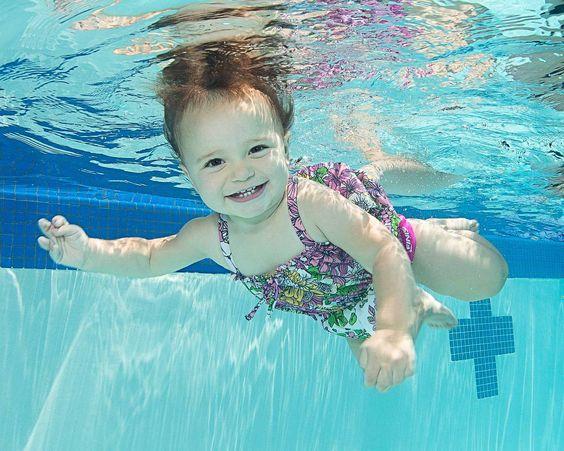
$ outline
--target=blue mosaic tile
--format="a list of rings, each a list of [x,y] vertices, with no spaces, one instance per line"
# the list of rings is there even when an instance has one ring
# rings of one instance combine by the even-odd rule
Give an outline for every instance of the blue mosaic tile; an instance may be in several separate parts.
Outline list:
[[[48,257],[47,253],[38,248],[35,240],[40,234],[36,224],[38,217],[50,218],[56,214],[63,214],[72,222],[81,225],[90,236],[105,239],[113,239],[129,236],[138,236],[150,239],[175,234],[190,219],[209,214],[210,210],[197,198],[177,198],[83,186],[38,186],[10,181],[3,181],[0,177],[0,209],[2,216],[0,235],[0,267],[62,269],[63,266],[55,265]],[[530,241],[492,236],[486,236],[500,251],[508,261],[511,277],[564,278],[564,243],[548,241]],[[225,269],[210,260],[205,260],[180,271],[226,273]],[[482,314],[476,311],[473,317]]]
[[[54,263],[38,245],[36,240],[41,234],[37,226],[37,220],[42,217],[51,219],[55,214],[62,214],[70,221],[82,226],[89,236],[104,239],[115,239],[128,236],[137,236],[149,239],[176,234],[188,220],[209,214],[210,210],[201,202],[193,199],[179,199],[167,197],[78,186],[70,188],[46,187],[38,187],[27,185],[0,185],[0,210],[3,216],[2,221],[0,248],[0,266],[11,268],[71,269]],[[184,272],[227,273],[226,270],[211,260],[204,260],[179,271]]]
[[[470,303],[470,319],[459,319],[459,325],[449,331],[451,361],[456,361],[474,359],[474,364],[477,395],[479,399],[498,395],[498,390],[496,362],[496,356],[515,352],[512,320],[511,316],[504,316],[496,317],[492,316],[490,298]]]

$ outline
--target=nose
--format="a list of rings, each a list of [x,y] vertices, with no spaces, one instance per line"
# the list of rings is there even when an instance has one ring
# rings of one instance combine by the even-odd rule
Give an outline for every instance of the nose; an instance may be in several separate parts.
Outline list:
[[[243,161],[237,164],[236,164],[233,170],[233,181],[239,182],[243,182],[254,176],[255,172],[251,165],[247,162]]]

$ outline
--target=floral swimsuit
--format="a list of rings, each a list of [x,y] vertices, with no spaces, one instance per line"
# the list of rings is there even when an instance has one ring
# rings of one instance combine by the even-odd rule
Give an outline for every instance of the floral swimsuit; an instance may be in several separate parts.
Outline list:
[[[268,303],[268,317],[274,308],[307,315],[320,322],[327,331],[345,337],[363,340],[372,335],[375,325],[376,304],[372,283],[372,275],[342,249],[329,242],[317,243],[305,230],[298,211],[297,199],[298,177],[304,177],[321,183],[336,191],[381,221],[403,245],[411,261],[413,261],[416,244],[415,236],[412,227],[403,216],[396,213],[382,187],[362,171],[353,170],[343,163],[319,163],[314,165],[291,168],[287,189],[287,199],[290,218],[297,235],[306,248],[300,254],[270,272],[249,276],[242,275],[233,263],[229,243],[228,226],[223,215],[219,214],[218,225],[220,246],[235,280],[240,280],[260,301],[246,317],[249,321],[264,302]]]

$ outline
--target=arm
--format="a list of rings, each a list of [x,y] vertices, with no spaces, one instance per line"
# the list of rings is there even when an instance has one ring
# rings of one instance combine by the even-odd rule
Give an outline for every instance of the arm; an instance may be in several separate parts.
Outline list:
[[[115,240],[105,240],[89,238],[85,261],[84,265],[80,269],[85,271],[105,273],[118,276],[146,278],[158,276],[174,272],[207,257],[204,246],[206,242],[205,229],[205,218],[197,218],[185,224],[178,234],[160,238],[148,240],[143,238],[123,238]]]
[[[151,277],[173,272],[208,256],[207,244],[212,242],[212,235],[205,218],[198,218],[188,222],[177,235],[150,240],[142,238],[123,238],[115,240],[106,240],[89,238],[82,228],[75,224],[70,224],[64,216],[57,215],[50,221],[44,218],[39,219],[38,225],[43,235],[37,239],[39,246],[48,252],[55,263],[88,271],[131,277]]]
[[[387,193],[400,195],[411,196],[428,194],[448,187],[464,179],[463,176],[438,171],[428,165],[409,158],[393,156],[387,156],[377,159],[373,159],[370,163],[360,169],[379,181]]]
[[[374,288],[378,303],[377,328],[408,330],[413,325],[414,319],[412,302],[416,294],[416,284],[408,256],[401,244],[380,221],[338,193],[316,182],[306,180],[303,184],[303,194],[300,205],[302,214],[315,224],[328,240],[348,253],[368,271],[372,274]]]
[[[377,310],[375,330],[371,337],[358,346],[358,355],[351,346],[365,372],[365,385],[376,385],[383,391],[401,382],[404,378],[412,375],[415,358],[414,342],[411,334],[417,319],[415,302],[417,302],[417,289],[409,260],[401,244],[381,222],[336,192],[318,183],[308,181],[304,185],[301,207],[302,215],[313,221],[328,240],[344,250],[372,274],[374,289],[377,301]]]

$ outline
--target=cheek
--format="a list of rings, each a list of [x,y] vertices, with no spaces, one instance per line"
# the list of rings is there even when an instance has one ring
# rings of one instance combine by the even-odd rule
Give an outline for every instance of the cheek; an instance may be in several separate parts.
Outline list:
[[[220,184],[213,176],[209,176],[200,180],[199,184],[200,190],[204,195],[208,196],[221,195],[219,188]]]
[[[266,159],[265,157],[265,162],[269,165],[270,165],[273,170],[278,170],[284,166],[286,161],[286,159],[285,154],[283,150],[279,151],[273,151]]]

